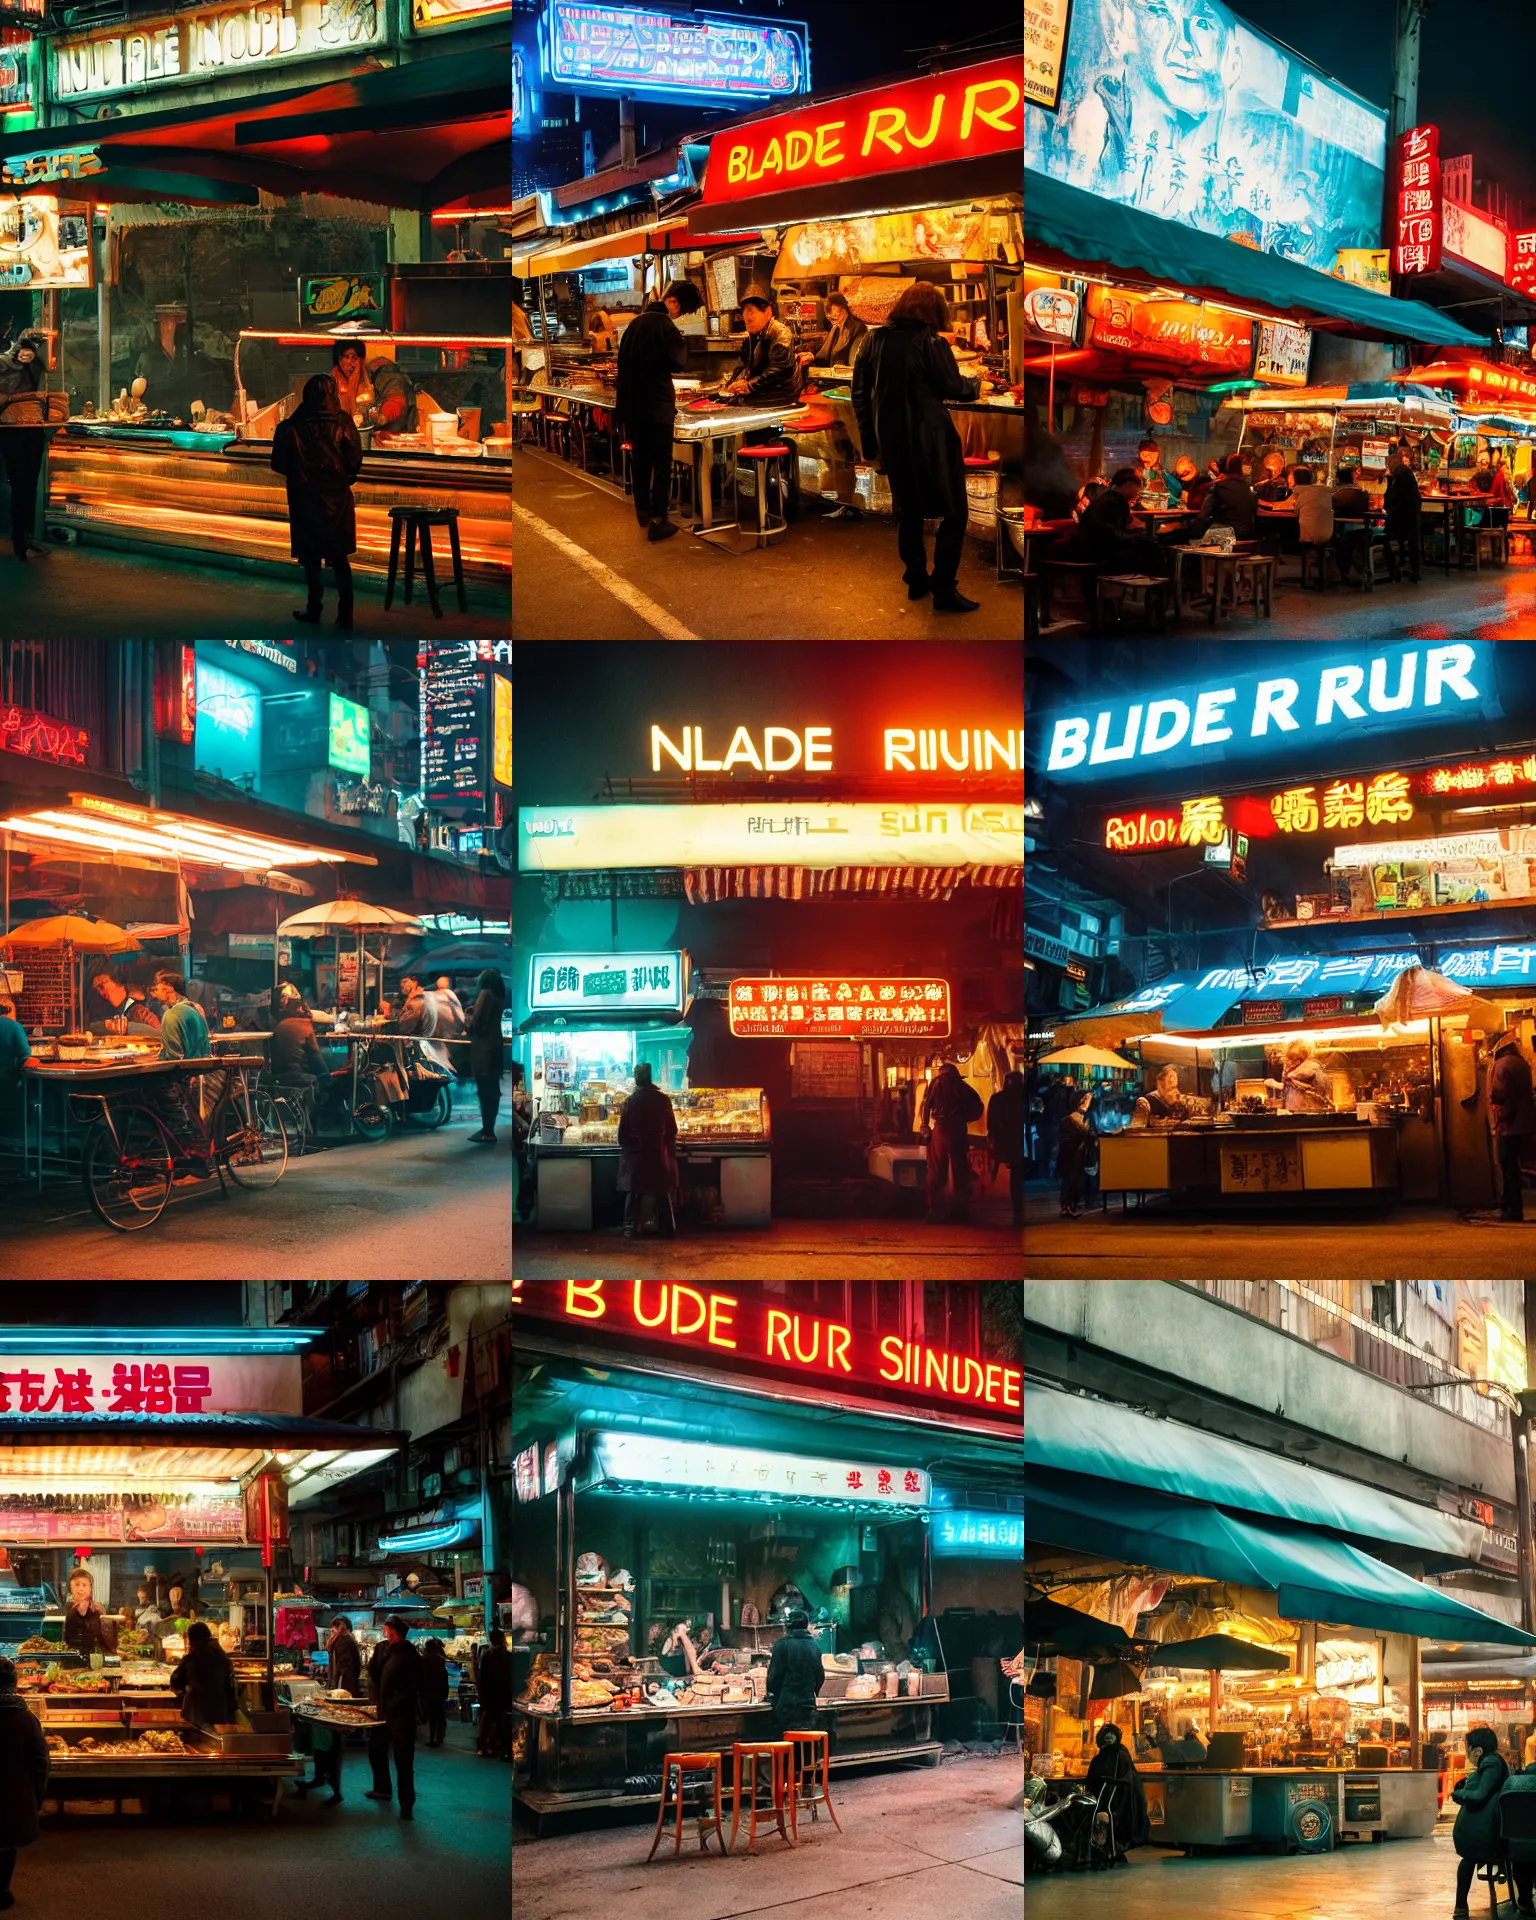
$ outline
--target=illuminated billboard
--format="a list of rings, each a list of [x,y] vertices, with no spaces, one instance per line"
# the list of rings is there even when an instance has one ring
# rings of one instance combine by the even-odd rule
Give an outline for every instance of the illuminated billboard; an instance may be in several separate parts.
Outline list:
[[[544,22],[543,71],[546,84],[587,93],[615,93],[643,98],[770,99],[806,92],[810,86],[809,37],[805,23],[731,15],[689,14],[681,17],[615,5],[586,4],[584,0],[550,0]]]
[[[329,765],[334,768],[367,776],[371,769],[371,715],[366,707],[332,693],[329,697]]]
[[[1386,160],[1386,114],[1253,28],[1215,0],[1075,0],[1056,114],[1031,105],[1025,115],[1025,163],[1080,189],[1332,273],[1339,249],[1374,248],[1380,243]]]

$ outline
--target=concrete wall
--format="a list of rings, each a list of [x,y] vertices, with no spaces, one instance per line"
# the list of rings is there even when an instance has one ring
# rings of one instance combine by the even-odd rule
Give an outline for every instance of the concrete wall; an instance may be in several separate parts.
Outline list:
[[[1057,1357],[1045,1370],[1057,1374],[1061,1355],[1082,1347],[1163,1379],[1143,1394],[1171,1417],[1303,1457],[1320,1466],[1374,1480],[1389,1490],[1433,1502],[1439,1488],[1467,1488],[1510,1503],[1514,1497],[1512,1454],[1508,1442],[1264,1323],[1192,1290],[1165,1282],[1025,1282],[1026,1315],[1037,1334],[1026,1364],[1043,1364],[1046,1352]],[[1209,1394],[1228,1404],[1219,1412],[1202,1399]],[[1074,1382],[1090,1387],[1096,1382],[1074,1369]],[[1117,1390],[1134,1399],[1136,1389],[1122,1381]]]

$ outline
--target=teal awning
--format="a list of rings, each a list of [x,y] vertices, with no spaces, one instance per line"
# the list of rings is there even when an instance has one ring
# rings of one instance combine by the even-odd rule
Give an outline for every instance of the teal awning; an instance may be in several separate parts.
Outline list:
[[[1452,1642],[1477,1641],[1536,1647],[1536,1638],[1485,1614],[1339,1540],[1308,1528],[1255,1522],[1224,1512],[1207,1502],[1183,1500],[1140,1487],[1071,1474],[1029,1470],[1026,1482],[1026,1540],[1275,1592],[1281,1617]]]
[[[1024,1394],[1026,1472],[1048,1468],[1212,1503],[1266,1519],[1326,1529],[1332,1533],[1409,1548],[1442,1566],[1475,1564],[1481,1559],[1485,1533],[1481,1526],[1335,1474],[1171,1420],[1150,1418],[1131,1409],[1029,1381]]]
[[[1191,292],[1239,301],[1303,323],[1334,322],[1367,336],[1441,344],[1486,347],[1488,341],[1427,304],[1381,295],[1270,253],[1264,253],[1083,191],[1026,167],[1024,197],[1025,259],[1042,265],[1044,251],[1059,256],[1062,266],[1119,270]]]

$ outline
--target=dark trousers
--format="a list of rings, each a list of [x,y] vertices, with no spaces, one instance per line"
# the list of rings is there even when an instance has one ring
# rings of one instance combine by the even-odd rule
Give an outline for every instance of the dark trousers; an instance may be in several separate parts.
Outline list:
[[[1087,1182],[1086,1167],[1081,1161],[1064,1167],[1061,1172],[1060,1193],[1060,1203],[1063,1210],[1082,1207],[1086,1201]]]
[[[1021,1159],[1008,1164],[1009,1190],[1013,1224],[1022,1227],[1023,1221],[1025,1177],[1025,1164]]]
[[[336,580],[338,595],[338,611],[340,619],[345,622],[352,618],[354,602],[354,588],[350,559],[345,556],[332,558],[330,563]],[[323,599],[323,563],[318,560],[304,562],[307,596],[307,610],[318,615]]]
[[[953,1214],[957,1219],[966,1217],[969,1209],[970,1175],[968,1133],[963,1130],[957,1132],[934,1128],[927,1143],[926,1202],[929,1213],[935,1211],[948,1177],[953,1191]]]
[[[1498,1134],[1497,1147],[1502,1187],[1501,1210],[1506,1218],[1523,1219],[1523,1202],[1520,1157],[1522,1136],[1509,1134]]]
[[[443,1746],[446,1735],[446,1702],[431,1701],[423,1703],[426,1722],[426,1745],[434,1747]]]
[[[637,521],[643,526],[668,517],[671,483],[673,421],[626,423],[625,434],[631,445],[633,500]]]
[[[799,501],[798,444],[775,427],[753,429],[742,434],[740,442],[742,446],[758,444],[786,444],[790,450],[788,459],[779,463],[781,475],[787,469],[788,484],[783,505],[783,514],[788,521],[798,518]],[[758,486],[764,485],[762,463],[748,462],[756,469],[755,480]]]
[[[1385,536],[1385,545],[1390,580],[1395,584],[1401,578],[1405,562],[1409,579],[1416,584],[1420,577],[1421,553],[1421,528],[1416,522],[1410,526],[1388,527]]]
[[[342,1794],[343,1739],[340,1729],[333,1731],[332,1744],[326,1748],[315,1747],[313,1758],[314,1770],[313,1786],[328,1786],[339,1799]]]
[[[501,1094],[501,1077],[499,1073],[495,1075],[476,1075],[476,1087],[481,1113],[483,1131],[490,1133],[494,1132]]]
[[[966,512],[962,509],[941,519],[935,538],[931,576],[926,556],[923,516],[919,514],[900,514],[897,528],[898,550],[904,563],[904,578],[909,586],[922,586],[930,582],[936,594],[953,593],[955,589],[967,522]]]
[[[42,429],[27,427],[0,429],[0,461],[4,467],[10,494],[10,520],[13,546],[21,547],[33,537],[36,521],[36,496],[47,437]]]
[[[1371,536],[1368,529],[1348,528],[1334,532],[1333,543],[1341,576],[1348,578],[1355,575],[1368,575],[1371,569]]]
[[[670,1191],[659,1191],[654,1194],[659,1234],[663,1237],[675,1237],[675,1219]],[[624,1226],[627,1231],[638,1232],[641,1226],[641,1202],[644,1197],[643,1192],[632,1191],[626,1194],[624,1210]]]
[[[373,1791],[386,1796],[391,1792],[389,1761],[393,1756],[396,1779],[395,1794],[402,1809],[412,1808],[415,1800],[414,1765],[416,1722],[414,1716],[394,1718],[370,1728],[368,1754],[373,1776]]]
[[[0,1848],[0,1893],[9,1892],[17,1856],[17,1848],[13,1847]]]

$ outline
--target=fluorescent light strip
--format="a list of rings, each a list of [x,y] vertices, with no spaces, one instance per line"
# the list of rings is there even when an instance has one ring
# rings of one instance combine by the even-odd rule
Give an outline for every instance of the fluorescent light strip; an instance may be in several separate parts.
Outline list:
[[[344,863],[348,856],[252,837],[237,831],[181,824],[150,828],[70,811],[44,811],[37,814],[0,820],[0,827],[93,847],[104,846],[114,851],[137,852],[163,857],[170,853],[239,869],[266,868],[282,863]]]
[[[1299,1038],[1315,1042],[1350,1040],[1360,1044],[1382,1046],[1402,1043],[1428,1034],[1430,1022],[1426,1018],[1389,1029],[1349,1028],[1314,1030],[1291,1028],[1269,1029],[1232,1029],[1229,1034],[1194,1037],[1164,1032],[1153,1032],[1127,1037],[1126,1045],[1151,1041],[1212,1051],[1257,1043],[1276,1042]],[[1445,1019],[1462,1017],[1448,1014]]]

